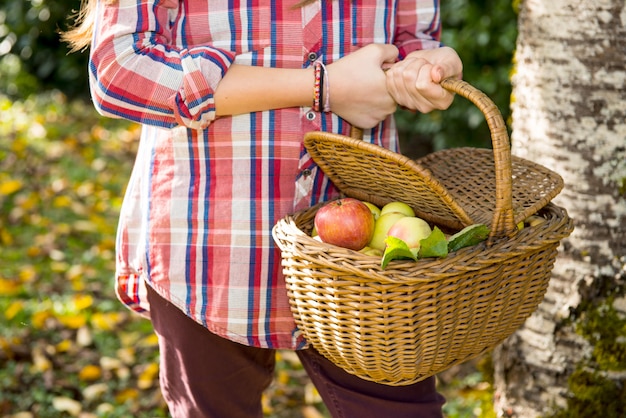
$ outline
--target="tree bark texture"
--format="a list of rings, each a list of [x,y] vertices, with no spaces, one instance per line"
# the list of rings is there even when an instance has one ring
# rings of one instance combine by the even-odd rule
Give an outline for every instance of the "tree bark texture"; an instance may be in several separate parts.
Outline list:
[[[496,400],[495,405],[498,416],[530,417],[551,416],[556,411],[580,406],[579,394],[573,387],[572,375],[581,371],[614,384],[617,396],[626,395],[626,321],[626,267],[626,8],[624,0],[523,0],[519,7],[519,28],[512,96],[512,146],[514,154],[547,166],[563,176],[566,187],[553,202],[567,209],[577,226],[572,235],[562,243],[549,288],[544,301],[521,329],[494,351]],[[617,400],[616,411],[624,411],[625,397]],[[592,317],[607,325],[607,329],[589,323]],[[595,416],[572,411],[570,417]]]

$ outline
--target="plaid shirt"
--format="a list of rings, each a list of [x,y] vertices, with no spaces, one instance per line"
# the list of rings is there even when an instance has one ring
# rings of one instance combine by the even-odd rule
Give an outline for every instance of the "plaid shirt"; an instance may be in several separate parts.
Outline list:
[[[301,8],[293,8],[296,1],[252,0],[245,2],[221,0],[120,0],[113,2],[100,1],[89,65],[93,100],[99,112],[112,117],[120,117],[141,123],[143,128],[136,162],[128,185],[120,217],[117,241],[117,296],[136,312],[147,314],[146,283],[213,333],[243,344],[271,348],[302,348],[306,343],[297,330],[290,311],[280,264],[280,255],[270,235],[274,223],[287,214],[338,195],[336,190],[309,158],[300,141],[306,131],[320,130],[348,134],[350,126],[335,115],[312,112],[310,108],[291,108],[216,119],[212,93],[231,63],[288,68],[307,68],[318,58],[329,63],[369,43],[395,43],[403,56],[412,50],[439,47],[439,2],[435,0],[355,0],[317,1]],[[397,137],[392,117],[375,129],[365,131],[363,139],[397,151]]]

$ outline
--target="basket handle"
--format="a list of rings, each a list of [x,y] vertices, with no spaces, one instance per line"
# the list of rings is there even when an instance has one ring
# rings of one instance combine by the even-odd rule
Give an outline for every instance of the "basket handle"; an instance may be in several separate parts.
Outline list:
[[[465,81],[449,77],[441,82],[442,87],[467,99],[479,108],[485,116],[491,135],[495,167],[496,197],[489,243],[495,238],[514,236],[518,232],[515,224],[512,201],[512,171],[510,143],[505,123],[499,109],[488,96]]]
[[[442,87],[451,92],[456,93],[470,101],[479,108],[484,115],[490,130],[494,156],[496,197],[491,229],[488,244],[491,244],[496,238],[513,237],[518,231],[514,221],[512,198],[512,175],[511,152],[508,134],[503,118],[498,108],[488,96],[465,81],[454,78],[449,78],[441,81]],[[360,128],[352,127],[350,134],[352,138],[362,138],[363,133]]]

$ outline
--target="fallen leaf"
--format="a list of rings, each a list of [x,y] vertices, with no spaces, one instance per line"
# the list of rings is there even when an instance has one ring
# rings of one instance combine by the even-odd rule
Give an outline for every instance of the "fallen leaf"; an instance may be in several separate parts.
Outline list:
[[[22,181],[15,179],[8,179],[1,182],[0,183],[0,195],[9,195],[14,193],[21,189],[23,185]]]
[[[139,392],[137,389],[131,388],[126,388],[119,392],[115,397],[116,402],[121,404],[131,400],[137,399],[139,396]]]
[[[98,383],[87,386],[82,391],[83,398],[88,401],[92,401],[102,397],[102,395],[106,393],[108,389],[108,385],[105,383]]]
[[[93,381],[98,379],[102,376],[102,372],[101,368],[95,365],[86,365],[80,370],[79,375],[79,379],[83,381]]]
[[[73,416],[78,416],[82,412],[82,408],[81,403],[73,399],[66,397],[56,397],[52,399],[53,408],[60,412],[65,412]]]
[[[5,318],[8,320],[15,318],[19,313],[23,311],[24,307],[24,302],[20,300],[15,300],[7,307],[4,313]]]

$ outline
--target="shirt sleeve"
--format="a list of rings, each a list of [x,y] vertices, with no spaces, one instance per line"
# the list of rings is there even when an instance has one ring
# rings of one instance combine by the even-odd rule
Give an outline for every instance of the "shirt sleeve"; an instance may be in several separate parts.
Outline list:
[[[173,45],[171,28],[178,14],[179,0],[122,0],[114,1],[99,1],[89,62],[90,88],[95,107],[103,115],[128,119],[136,122],[163,127],[182,125],[195,129],[207,127],[215,118],[214,90],[234,59],[234,52],[203,45],[189,48],[178,48]]]
[[[440,4],[439,0],[399,0],[398,6],[395,44],[399,50],[401,60],[414,50],[431,49],[440,47],[441,26],[440,15]]]

